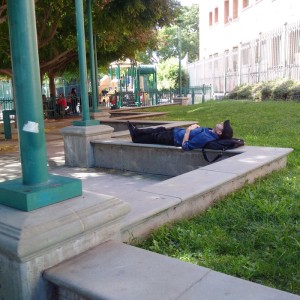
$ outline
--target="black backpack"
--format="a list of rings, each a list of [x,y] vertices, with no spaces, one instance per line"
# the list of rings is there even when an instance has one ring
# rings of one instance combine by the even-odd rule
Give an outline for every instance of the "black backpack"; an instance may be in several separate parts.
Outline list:
[[[233,139],[219,139],[208,142],[202,149],[202,151],[204,158],[207,162],[212,163],[214,162],[222,156],[225,150],[232,149],[245,145],[244,140],[235,138],[231,138]],[[206,149],[217,150],[221,151],[214,159],[210,161],[207,156]]]

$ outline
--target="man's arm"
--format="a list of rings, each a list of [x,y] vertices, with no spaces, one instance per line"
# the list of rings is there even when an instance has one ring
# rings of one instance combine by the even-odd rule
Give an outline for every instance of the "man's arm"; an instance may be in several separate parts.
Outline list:
[[[201,127],[197,124],[192,124],[194,125],[190,125],[186,130],[182,143],[182,146],[187,140],[188,142],[189,138],[191,130],[195,129],[199,127]]]

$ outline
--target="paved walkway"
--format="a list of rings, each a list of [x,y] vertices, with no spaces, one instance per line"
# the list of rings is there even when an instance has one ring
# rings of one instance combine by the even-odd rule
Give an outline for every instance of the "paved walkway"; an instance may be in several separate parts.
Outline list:
[[[70,173],[82,180],[83,184],[83,189],[90,189],[88,190],[119,197],[124,197],[133,189],[137,189],[161,180],[167,179],[170,177],[155,175],[139,174],[131,172],[127,172],[97,168],[98,169],[73,168],[65,167],[64,148],[62,137],[59,130],[64,127],[69,126],[74,119],[65,119],[63,120],[51,120],[45,122],[45,129],[47,145],[47,151],[49,170],[50,173],[61,175],[70,175]],[[21,175],[21,166],[19,156],[19,149],[16,129],[12,130],[13,136],[12,140],[8,140],[0,139],[0,182],[22,176]]]

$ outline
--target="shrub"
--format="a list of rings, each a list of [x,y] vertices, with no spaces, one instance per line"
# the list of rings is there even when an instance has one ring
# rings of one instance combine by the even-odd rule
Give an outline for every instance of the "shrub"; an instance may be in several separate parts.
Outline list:
[[[285,79],[277,81],[272,93],[272,98],[275,100],[287,100],[290,98],[291,88],[293,87],[294,83],[294,81],[290,80],[286,80]]]
[[[237,92],[239,88],[239,86],[236,87],[223,98],[227,99],[237,99]]]
[[[292,88],[291,89],[289,95],[289,100],[300,101],[300,83],[296,82]]]
[[[249,84],[245,84],[241,85],[237,95],[239,99],[250,99],[254,98],[252,96],[252,92],[253,86]]]
[[[225,97],[228,99],[252,99],[252,90],[253,86],[249,84],[243,84],[241,85],[236,87]]]
[[[252,96],[253,100],[257,101],[261,101],[261,91],[263,83],[264,82],[261,82],[254,84],[252,91]]]
[[[268,82],[263,82],[262,88],[261,91],[261,99],[262,101],[266,100],[270,100],[272,95],[272,91],[274,84],[273,80]]]
[[[289,100],[293,100],[300,101],[300,82],[291,80],[283,79],[278,79],[280,80],[260,82],[252,85],[248,84],[244,84],[236,87],[224,98],[227,99],[251,99],[256,101],[273,100],[282,100],[286,101]]]
[[[254,86],[252,90],[252,96],[253,100],[258,101],[269,100],[272,94],[272,90],[273,82],[269,81],[270,82],[261,82],[254,84]]]

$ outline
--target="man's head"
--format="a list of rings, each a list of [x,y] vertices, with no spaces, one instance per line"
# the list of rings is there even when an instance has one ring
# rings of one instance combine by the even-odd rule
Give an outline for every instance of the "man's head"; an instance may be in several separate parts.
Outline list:
[[[220,137],[222,139],[231,139],[233,136],[233,130],[230,124],[230,121],[229,120],[225,120],[223,124],[223,129],[222,133]]]
[[[228,120],[226,120],[222,123],[216,124],[215,128],[214,129],[215,133],[217,133],[221,139],[231,139],[233,136],[233,130],[230,124],[230,121]]]

